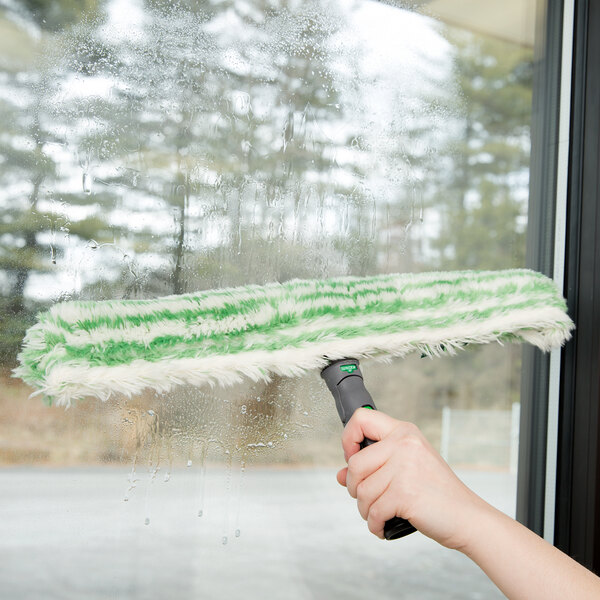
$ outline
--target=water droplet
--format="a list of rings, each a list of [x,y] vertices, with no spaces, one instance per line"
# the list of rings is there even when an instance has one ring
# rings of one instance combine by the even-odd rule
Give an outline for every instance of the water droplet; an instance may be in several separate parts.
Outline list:
[[[223,536],[222,539],[222,544],[225,545],[228,543],[228,538],[227,536]]]
[[[187,461],[187,466],[188,468],[193,466],[191,465],[193,464],[191,459]]]
[[[148,415],[153,416],[155,416],[156,413],[152,410],[149,410],[147,411]]]
[[[150,524],[150,520],[147,516],[144,522],[145,525],[149,525]]]
[[[197,515],[198,513],[198,517],[202,517],[203,515],[203,510],[201,509],[199,509]]]
[[[267,446],[271,448],[272,446],[273,448],[273,443],[274,442],[270,441],[267,444]]]
[[[242,414],[246,414],[247,412],[247,407],[246,405],[242,405],[241,408],[241,412]]]
[[[240,529],[236,529],[235,532],[235,537],[240,537],[241,531],[240,533]]]
[[[86,195],[90,195],[92,191],[92,187],[91,186],[92,180],[90,175],[88,172],[84,172],[82,176],[82,183],[83,191]]]

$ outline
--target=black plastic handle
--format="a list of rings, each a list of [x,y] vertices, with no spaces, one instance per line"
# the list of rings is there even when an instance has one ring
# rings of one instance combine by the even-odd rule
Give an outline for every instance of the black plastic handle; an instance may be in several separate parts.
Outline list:
[[[365,407],[376,410],[375,404],[365,387],[358,359],[345,359],[330,363],[326,368],[322,370],[321,375],[335,399],[337,410],[344,427],[357,408]],[[392,540],[401,538],[417,530],[407,520],[399,517],[393,517],[384,524],[384,535],[387,540]],[[376,442],[365,437],[361,445],[361,449]]]

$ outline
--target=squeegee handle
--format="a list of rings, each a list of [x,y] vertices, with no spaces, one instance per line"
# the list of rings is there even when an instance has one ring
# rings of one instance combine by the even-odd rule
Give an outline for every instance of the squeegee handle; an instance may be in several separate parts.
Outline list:
[[[365,386],[359,366],[359,361],[355,359],[346,359],[331,363],[320,373],[334,397],[338,413],[343,424],[345,425],[357,409],[362,407],[376,410],[375,404]],[[399,517],[393,517],[384,524],[384,535],[387,540],[394,540],[408,535],[416,530],[407,520]],[[360,445],[361,449],[376,442],[366,437]]]

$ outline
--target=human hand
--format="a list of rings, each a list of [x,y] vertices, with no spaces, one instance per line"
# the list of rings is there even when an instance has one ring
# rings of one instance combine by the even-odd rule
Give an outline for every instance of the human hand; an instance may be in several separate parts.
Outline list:
[[[420,531],[447,547],[460,550],[464,548],[476,523],[475,516],[481,511],[491,507],[463,484],[415,425],[397,420],[381,412],[365,409],[358,409],[346,426],[342,438],[344,453],[348,466],[338,472],[337,478],[340,484],[346,486],[351,496],[357,499],[358,509],[361,515],[367,522],[370,531],[382,539],[385,522],[395,516],[407,519]],[[365,437],[378,442],[360,450],[360,444]]]
[[[492,507],[465,486],[428,442],[415,425],[393,419],[383,413],[362,408],[356,411],[344,430],[342,442],[348,467],[339,471],[338,480],[358,502],[359,511],[374,534],[383,538],[384,523],[394,516],[403,517],[423,533],[447,547],[460,550],[476,562],[510,600],[563,600],[567,599],[588,600],[600,598],[600,578],[511,518]],[[360,443],[365,437],[378,442],[360,450]]]

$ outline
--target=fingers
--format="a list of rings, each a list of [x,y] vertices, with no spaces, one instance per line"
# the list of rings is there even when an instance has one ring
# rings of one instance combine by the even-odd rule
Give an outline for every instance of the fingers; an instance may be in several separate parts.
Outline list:
[[[385,522],[396,514],[393,496],[390,492],[393,474],[388,465],[384,465],[369,476],[358,483],[356,490],[357,507],[361,516],[368,524],[369,530],[383,540]],[[348,473],[348,467],[338,471],[337,478],[339,483],[345,486]]]
[[[387,444],[380,442],[369,446],[349,457],[346,478],[346,485],[348,492],[353,498],[357,498],[357,489],[358,485],[383,466],[389,458],[389,449]]]
[[[392,478],[392,471],[386,466],[384,466],[359,483],[357,487],[357,505],[360,515],[364,520],[368,520],[368,515],[373,504],[384,494],[389,490]]]
[[[398,479],[402,477],[402,471],[412,457],[414,442],[422,437],[414,424],[399,421],[383,413],[366,409],[358,409],[346,426],[342,438],[342,443],[348,467],[340,470],[337,475],[338,483],[346,486],[350,495],[357,500],[357,506],[362,518],[366,520],[370,531],[383,539],[385,522],[398,514],[404,488]],[[361,450],[360,445],[365,438],[378,442],[368,446]]]
[[[382,439],[402,423],[383,413],[377,411],[361,408],[356,411],[348,422],[344,430],[342,437],[342,444],[346,461],[353,455],[360,450],[360,443],[366,438],[377,441]]]
[[[370,532],[382,539],[384,538],[384,527],[386,522],[398,514],[394,503],[393,495],[389,493],[384,493],[376,500],[372,504],[369,509],[367,521],[367,525]]]

